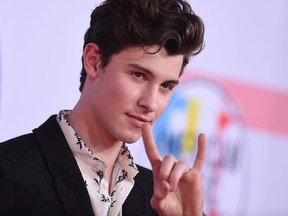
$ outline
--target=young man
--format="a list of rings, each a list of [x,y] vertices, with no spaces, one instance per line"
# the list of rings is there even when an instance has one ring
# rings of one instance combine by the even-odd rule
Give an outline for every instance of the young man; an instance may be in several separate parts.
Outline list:
[[[198,54],[203,48],[204,27],[200,18],[194,14],[188,3],[181,0],[107,0],[92,12],[90,26],[85,35],[82,63],[81,82],[80,88],[81,96],[73,110],[61,110],[58,116],[54,115],[32,133],[15,138],[0,144],[0,215],[83,215],[87,216],[92,215],[133,215],[198,216],[202,215],[203,202],[202,173],[206,146],[204,134],[199,136],[197,156],[193,168],[171,156],[161,158],[152,137],[150,127],[162,113],[167,105],[173,89],[178,83],[179,78],[190,56]],[[142,137],[146,152],[152,166],[152,171],[135,164],[127,146]]]

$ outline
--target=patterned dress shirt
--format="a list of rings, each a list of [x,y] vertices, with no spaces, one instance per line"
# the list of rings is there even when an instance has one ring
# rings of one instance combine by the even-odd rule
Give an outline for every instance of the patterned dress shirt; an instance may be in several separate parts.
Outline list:
[[[133,161],[133,158],[124,142],[123,144],[113,168],[111,188],[109,192],[108,181],[104,174],[108,166],[101,160],[97,158],[73,129],[66,119],[66,118],[72,110],[61,110],[58,115],[57,119],[79,167],[88,191],[95,216],[122,216],[122,206],[124,202],[134,185],[134,178],[139,171]]]

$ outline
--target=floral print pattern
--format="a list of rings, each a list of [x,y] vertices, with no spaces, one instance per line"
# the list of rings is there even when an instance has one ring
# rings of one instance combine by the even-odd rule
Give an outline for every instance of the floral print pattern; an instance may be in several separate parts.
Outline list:
[[[58,115],[57,119],[76,160],[82,174],[84,182],[88,191],[95,216],[107,216],[111,215],[116,216],[122,216],[121,209],[123,204],[129,193],[132,189],[134,185],[134,177],[139,172],[133,160],[133,157],[124,142],[123,144],[113,169],[110,194],[108,190],[108,182],[105,177],[105,173],[107,166],[104,162],[98,159],[73,129],[67,120],[67,117],[71,111],[69,110],[61,110]]]

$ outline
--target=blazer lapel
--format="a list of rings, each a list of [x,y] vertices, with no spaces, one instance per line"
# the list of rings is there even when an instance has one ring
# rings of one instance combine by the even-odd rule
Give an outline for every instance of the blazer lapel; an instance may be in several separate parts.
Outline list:
[[[56,115],[53,115],[43,124],[39,128],[32,130],[38,142],[40,148],[42,152],[48,168],[54,178],[54,185],[60,200],[62,203],[64,208],[68,215],[73,216],[80,215],[91,216],[95,216],[91,205],[90,198],[80,171],[78,167],[77,163],[71,151],[63,133],[56,119]]]
[[[134,186],[124,203],[122,208],[123,214],[125,216],[158,216],[157,212],[156,212],[151,208],[150,204],[150,200],[153,194],[153,178],[151,170],[149,170],[138,165],[137,165],[139,172],[134,178],[135,182]]]

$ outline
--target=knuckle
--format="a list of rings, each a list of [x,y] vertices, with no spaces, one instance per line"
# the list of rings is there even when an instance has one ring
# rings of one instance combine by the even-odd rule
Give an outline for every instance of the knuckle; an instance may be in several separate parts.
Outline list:
[[[170,155],[166,155],[164,158],[164,160],[176,162],[176,160],[174,156]]]
[[[188,167],[188,165],[185,161],[181,160],[180,159],[177,163],[181,166],[184,166]]]

